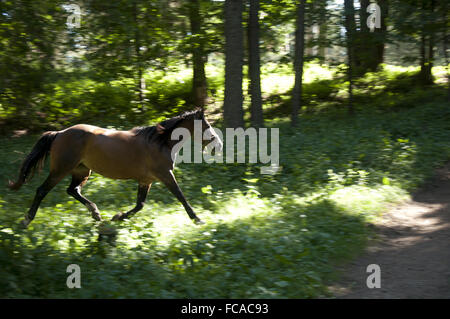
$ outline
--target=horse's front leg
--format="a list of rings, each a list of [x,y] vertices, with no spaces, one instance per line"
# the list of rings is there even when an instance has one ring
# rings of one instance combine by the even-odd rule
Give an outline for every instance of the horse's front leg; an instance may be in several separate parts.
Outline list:
[[[177,182],[174,175],[173,174],[172,170],[169,170],[168,172],[158,177],[183,205],[187,213],[192,220],[197,224],[204,224],[204,222],[202,221],[197,217],[189,203],[188,203]]]
[[[123,220],[130,217],[142,209],[144,206],[147,195],[151,186],[151,182],[150,184],[139,184],[138,189],[137,199],[136,206],[128,212],[124,213],[121,212],[115,215],[112,219],[113,221],[122,220]]]

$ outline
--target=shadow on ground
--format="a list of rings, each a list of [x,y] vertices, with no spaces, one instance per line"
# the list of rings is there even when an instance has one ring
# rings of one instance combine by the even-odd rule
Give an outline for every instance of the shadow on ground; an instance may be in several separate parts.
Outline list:
[[[412,195],[412,200],[392,208],[384,214],[382,222],[374,227],[376,235],[364,254],[345,267],[341,268],[342,280],[329,288],[337,298],[450,298],[450,163],[442,168],[437,170],[436,175],[418,191]],[[381,288],[369,289],[366,284],[366,279],[371,274],[366,272],[366,267],[370,264],[378,264],[381,269]]]

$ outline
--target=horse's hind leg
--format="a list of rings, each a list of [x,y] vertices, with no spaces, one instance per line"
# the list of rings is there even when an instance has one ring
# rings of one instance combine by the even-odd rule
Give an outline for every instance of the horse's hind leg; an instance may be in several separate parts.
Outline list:
[[[86,206],[91,213],[93,218],[98,221],[102,220],[101,219],[100,213],[95,203],[92,202],[85,197],[81,193],[81,189],[87,181],[89,177],[91,172],[88,168],[81,164],[77,168],[72,171],[72,180],[70,185],[67,189],[67,193],[72,196]]]
[[[25,216],[25,219],[21,221],[22,226],[26,228],[31,222],[34,218],[41,202],[54,186],[59,183],[61,179],[66,175],[62,174],[56,174],[52,171],[42,185],[37,188],[35,197],[31,206],[29,210]]]
[[[139,184],[138,188],[138,192],[136,206],[128,212],[124,213],[121,212],[115,215],[112,219],[113,221],[122,220],[123,220],[130,217],[142,209],[144,205],[148,192],[151,186],[151,182],[150,184]]]

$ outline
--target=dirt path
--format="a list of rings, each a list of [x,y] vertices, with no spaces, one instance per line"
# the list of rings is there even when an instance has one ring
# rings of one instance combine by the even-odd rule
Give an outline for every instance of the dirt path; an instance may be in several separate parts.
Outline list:
[[[412,200],[390,209],[383,216],[383,220],[375,226],[376,239],[374,238],[364,254],[342,269],[342,278],[338,283],[329,288],[336,298],[450,298],[450,163],[443,168],[438,170],[435,177],[431,180],[420,190],[412,196]],[[370,264],[378,264],[381,269],[381,288],[368,289],[366,284],[366,280],[370,273],[366,273],[366,267]]]

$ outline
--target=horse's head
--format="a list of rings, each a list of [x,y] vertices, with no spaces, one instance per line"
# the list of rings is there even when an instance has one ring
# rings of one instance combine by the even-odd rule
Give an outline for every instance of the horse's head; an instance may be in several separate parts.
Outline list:
[[[199,124],[198,126],[199,126],[202,133],[202,147],[204,148],[208,145],[210,145],[215,148],[221,151],[223,147],[223,143],[221,138],[210,124],[204,115],[204,111],[202,109],[201,111],[201,118],[200,118],[198,123],[201,123],[201,128]]]
[[[195,143],[202,143],[202,149],[209,145],[221,151],[224,144],[219,136],[215,131],[206,118],[203,109],[198,109],[192,112],[191,116],[187,116],[182,126],[183,126],[189,130],[193,139]]]
[[[203,109],[197,109],[197,110],[184,113],[176,117],[160,123],[156,127],[158,134],[165,134],[170,133],[179,128],[188,130],[192,139],[193,137],[194,143],[201,143],[203,149],[207,146],[211,146],[217,150],[222,150],[223,144],[222,140],[212,127],[205,117]],[[178,131],[175,136],[179,136]],[[183,135],[182,131],[180,135]]]

